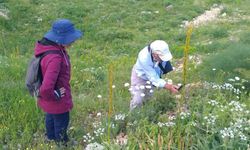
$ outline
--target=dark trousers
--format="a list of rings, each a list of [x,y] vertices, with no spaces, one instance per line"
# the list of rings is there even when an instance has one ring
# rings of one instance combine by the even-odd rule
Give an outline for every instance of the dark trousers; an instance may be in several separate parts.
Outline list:
[[[65,112],[67,113],[59,114],[52,114],[46,113],[45,119],[46,129],[47,138],[50,140],[55,140],[57,142],[67,142],[68,140],[67,132],[67,128],[69,123],[69,112]]]

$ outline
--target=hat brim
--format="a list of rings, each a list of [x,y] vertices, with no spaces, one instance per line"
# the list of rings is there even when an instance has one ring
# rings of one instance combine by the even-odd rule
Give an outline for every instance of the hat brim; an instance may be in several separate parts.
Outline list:
[[[171,53],[167,53],[165,54],[159,55],[160,59],[163,61],[169,61],[173,58]]]
[[[82,37],[84,33],[79,30],[74,30],[74,32],[67,34],[63,34],[59,35],[54,32],[51,30],[47,32],[44,36],[46,38],[49,40],[50,40],[58,44],[67,45],[73,42]]]

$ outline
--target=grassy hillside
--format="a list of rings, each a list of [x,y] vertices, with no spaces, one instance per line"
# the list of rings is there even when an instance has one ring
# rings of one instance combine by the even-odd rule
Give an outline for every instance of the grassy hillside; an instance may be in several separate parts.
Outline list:
[[[97,142],[107,149],[249,149],[250,137],[250,100],[249,95],[250,81],[250,52],[249,48],[250,30],[250,0],[188,0],[184,1],[178,0],[125,0],[121,1],[113,0],[73,0],[69,1],[55,0],[0,0],[0,141],[1,149],[58,149],[54,143],[46,143],[44,139],[44,116],[40,109],[36,107],[36,102],[29,96],[24,84],[25,74],[28,61],[33,54],[34,43],[41,38],[49,29],[53,21],[58,18],[67,18],[73,21],[78,29],[84,30],[85,35],[81,40],[77,41],[69,51],[72,63],[72,77],[71,81],[74,101],[74,108],[71,114],[71,120],[69,128],[70,142],[68,149],[82,149],[91,143]],[[185,46],[186,30],[183,26],[185,21],[190,21],[212,7],[222,6],[223,8],[215,20],[205,23],[194,28],[191,38],[187,80],[188,84],[180,95],[180,99],[164,90],[158,90],[154,92],[154,97],[142,109],[129,112],[130,93],[124,83],[130,83],[130,72],[139,50],[152,41],[158,39],[162,39],[167,41],[174,56],[173,63],[177,70],[163,77],[180,84],[183,80],[182,75],[183,51]],[[111,123],[112,125],[110,138],[108,134],[109,84],[108,68],[113,65],[113,98]],[[185,100],[187,109],[177,112],[180,106]],[[122,140],[128,141],[121,145]],[[99,94],[103,98],[97,98]]]

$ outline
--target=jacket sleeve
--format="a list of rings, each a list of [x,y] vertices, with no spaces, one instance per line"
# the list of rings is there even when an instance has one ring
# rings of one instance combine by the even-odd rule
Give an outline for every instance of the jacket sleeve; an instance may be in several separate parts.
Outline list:
[[[165,80],[161,79],[155,70],[153,64],[149,63],[149,62],[144,56],[140,55],[138,57],[138,62],[142,68],[145,73],[145,74],[149,80],[154,86],[159,87],[161,88],[165,86],[166,82]]]
[[[39,96],[44,99],[49,100],[56,100],[58,98],[54,92],[56,83],[60,72],[61,67],[62,59],[60,56],[56,55],[53,56],[48,58],[49,59],[45,62],[45,66],[43,67],[42,68],[46,69],[45,70],[43,74],[43,81],[41,86],[39,90]]]

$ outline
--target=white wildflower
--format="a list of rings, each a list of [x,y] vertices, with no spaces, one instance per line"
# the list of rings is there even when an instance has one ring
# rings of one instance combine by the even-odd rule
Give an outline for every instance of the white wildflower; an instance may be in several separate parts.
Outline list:
[[[116,86],[114,85],[112,85],[113,90]]]
[[[240,78],[236,76],[235,79],[235,80],[239,81],[237,80],[240,80]]]
[[[128,87],[130,84],[129,83],[125,83],[124,86],[124,87]]]
[[[98,95],[97,98],[101,99],[103,97],[100,95]]]
[[[159,83],[153,82],[152,83],[155,87],[159,87]]]
[[[168,79],[167,82],[167,84],[171,84],[169,85],[173,84],[173,81],[170,79]]]
[[[165,126],[170,127],[174,126],[176,124],[173,122],[167,122],[166,121]]]
[[[164,123],[158,122],[158,126],[161,127],[165,126],[164,125]]]
[[[182,95],[180,94],[176,95],[175,96],[176,99],[181,99]]]
[[[234,88],[232,84],[228,83],[224,83],[223,87],[224,86],[227,90],[232,90]]]
[[[236,82],[234,81],[236,80],[231,78],[229,79],[227,80],[229,81]]]
[[[197,123],[193,121],[191,123],[192,126],[196,127],[197,125]]]
[[[145,86],[144,85],[140,85],[140,89],[143,89],[141,90],[145,89]]]
[[[152,12],[150,11],[141,11],[141,14],[152,14]]]
[[[37,21],[40,22],[44,19],[41,18],[38,18]]]
[[[141,97],[145,97],[145,94],[143,93],[140,94]]]
[[[241,140],[243,141],[247,141],[247,137],[243,134],[241,134],[239,135]]]
[[[100,117],[101,115],[101,113],[99,111],[97,114],[97,117]]]

